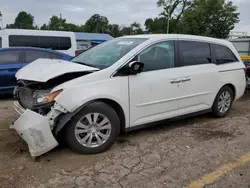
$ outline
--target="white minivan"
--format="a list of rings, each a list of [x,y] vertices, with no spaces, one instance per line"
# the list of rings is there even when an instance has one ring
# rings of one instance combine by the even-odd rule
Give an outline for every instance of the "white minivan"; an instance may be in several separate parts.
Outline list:
[[[77,54],[77,47],[75,34],[73,32],[57,31],[36,30],[16,29],[2,29],[4,30],[0,30],[0,48],[19,47],[34,47],[50,49],[58,51],[69,55],[74,56]]]
[[[72,59],[71,62],[59,60],[39,59],[17,72],[18,86],[14,92],[16,111],[21,115],[11,127],[15,129],[22,138],[27,142],[32,156],[39,156],[57,146],[58,135],[62,136],[73,150],[85,154],[92,154],[102,152],[111,147],[122,130],[127,131],[148,125],[158,121],[202,113],[211,112],[218,117],[223,117],[228,114],[234,101],[240,98],[243,94],[246,86],[245,67],[233,45],[228,41],[205,37],[184,35],[160,35],[149,35],[127,36],[113,39],[97,46]]]

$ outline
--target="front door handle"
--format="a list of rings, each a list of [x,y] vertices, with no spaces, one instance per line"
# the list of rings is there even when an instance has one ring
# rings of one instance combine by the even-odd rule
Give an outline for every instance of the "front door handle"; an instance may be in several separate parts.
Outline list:
[[[176,84],[181,82],[182,81],[178,79],[176,80],[170,80],[171,85],[172,84]]]
[[[185,77],[187,78],[183,78],[182,77],[181,82],[183,82],[191,81],[191,78],[189,77]]]

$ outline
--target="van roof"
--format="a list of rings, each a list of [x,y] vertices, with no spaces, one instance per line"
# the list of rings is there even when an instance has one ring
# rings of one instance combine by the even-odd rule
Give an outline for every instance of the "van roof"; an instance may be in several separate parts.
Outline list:
[[[140,35],[134,35],[124,36],[120,38],[146,38],[154,40],[158,40],[171,38],[182,39],[199,40],[209,42],[223,44],[228,46],[231,43],[228,41],[223,39],[219,39],[210,37],[206,37],[202,36],[193,35],[175,34],[144,34]]]
[[[21,29],[2,29],[1,31],[0,29],[0,34],[17,34],[15,33],[20,34],[25,34],[23,33],[31,34],[29,33],[36,34],[38,33],[43,34],[59,34],[74,35],[74,32],[64,31],[59,31],[43,30],[37,30]]]

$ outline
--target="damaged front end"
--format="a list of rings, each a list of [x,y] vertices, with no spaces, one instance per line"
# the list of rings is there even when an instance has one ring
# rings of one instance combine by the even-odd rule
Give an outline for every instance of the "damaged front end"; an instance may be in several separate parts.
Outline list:
[[[64,116],[68,117],[70,113],[62,106],[53,100],[64,90],[59,90],[51,93],[52,89],[56,86],[67,81],[78,77],[88,73],[79,72],[72,74],[64,75],[60,77],[54,78],[44,83],[35,81],[18,80],[18,85],[14,91],[14,102],[15,110],[21,115],[14,123],[11,128],[15,129],[20,136],[25,140],[28,145],[31,156],[36,157],[41,155],[47,152],[57,146],[56,135],[58,131],[57,127],[60,121],[60,127],[67,122],[61,122],[61,120],[64,120]]]
[[[52,131],[56,125],[57,118],[63,113],[67,113],[67,110],[65,109],[57,103],[53,103],[55,104],[51,107],[51,109],[47,115],[43,115],[29,109],[24,109],[20,104],[18,101],[14,101],[15,108],[17,112],[21,115],[14,123],[11,127],[11,128],[15,129],[20,136],[25,140],[28,145],[31,156],[36,157],[41,155],[47,152],[57,146],[58,144],[56,140]]]

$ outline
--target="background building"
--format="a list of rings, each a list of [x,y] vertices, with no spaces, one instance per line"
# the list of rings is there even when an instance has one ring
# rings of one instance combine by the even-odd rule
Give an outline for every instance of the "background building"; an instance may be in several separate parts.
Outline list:
[[[104,42],[108,40],[113,39],[113,37],[112,36],[108,34],[98,33],[89,33],[79,32],[75,32],[76,39],[77,45],[77,49],[80,50],[85,50],[97,44]]]
[[[229,41],[233,43],[239,53],[240,56],[250,56],[250,38],[239,38],[235,39],[229,39]]]

